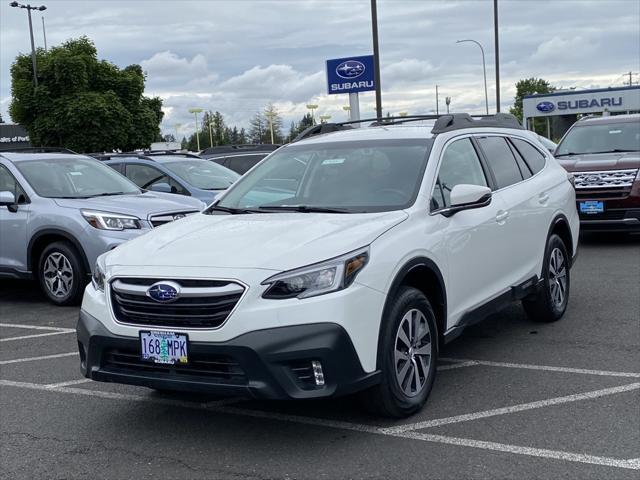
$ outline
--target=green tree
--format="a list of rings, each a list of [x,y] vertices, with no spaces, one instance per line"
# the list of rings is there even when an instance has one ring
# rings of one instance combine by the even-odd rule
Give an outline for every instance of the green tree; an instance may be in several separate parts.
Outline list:
[[[553,92],[555,89],[549,82],[541,78],[535,78],[531,77],[531,78],[521,80],[516,83],[516,94],[513,107],[510,108],[510,113],[516,116],[521,122],[523,119],[523,98],[528,95],[539,94],[544,94]]]
[[[95,45],[86,37],[70,40],[45,52],[43,48],[37,50],[38,76],[38,87],[34,89],[32,68],[30,55],[18,55],[11,67],[12,87],[12,99],[9,109],[12,119],[26,128],[34,145],[66,147],[81,152],[95,151],[128,150],[147,147],[153,142],[161,138],[159,126],[163,116],[161,99],[144,97],[145,74],[139,65],[131,65],[122,69],[107,61],[98,59]]]
[[[269,143],[265,141],[267,129],[267,122],[262,112],[257,112],[250,121],[250,126],[248,135],[250,142],[258,144]]]

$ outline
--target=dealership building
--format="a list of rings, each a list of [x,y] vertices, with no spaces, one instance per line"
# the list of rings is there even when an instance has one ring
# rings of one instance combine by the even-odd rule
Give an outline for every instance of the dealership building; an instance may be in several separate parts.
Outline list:
[[[628,86],[624,87],[583,90],[575,90],[557,91],[553,93],[545,94],[528,95],[523,98],[523,122],[526,128],[533,130],[533,119],[542,117],[546,119],[546,136],[553,139],[561,137],[580,116],[594,114],[598,115],[609,114],[640,113],[640,86]]]

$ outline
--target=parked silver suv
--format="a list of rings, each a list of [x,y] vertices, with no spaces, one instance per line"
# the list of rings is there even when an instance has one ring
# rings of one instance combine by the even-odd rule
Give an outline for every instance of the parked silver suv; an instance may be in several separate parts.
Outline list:
[[[157,226],[199,211],[207,205],[195,198],[142,190],[129,180],[111,168],[90,157],[69,153],[16,153],[0,152],[0,278],[37,278],[46,296],[55,304],[64,305],[79,302],[97,256]]]

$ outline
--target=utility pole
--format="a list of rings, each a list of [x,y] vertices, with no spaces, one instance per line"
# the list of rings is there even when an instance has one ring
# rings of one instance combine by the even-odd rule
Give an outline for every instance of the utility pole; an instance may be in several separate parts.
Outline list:
[[[438,86],[436,83],[435,87],[436,105],[436,115],[439,115],[439,101],[438,90]]]
[[[374,76],[376,99],[376,116],[379,121],[382,117],[381,90],[379,50],[378,36],[377,13],[377,5],[376,0],[371,0],[371,13],[374,61]]]
[[[47,45],[46,32],[44,16],[41,17],[42,23],[43,31],[44,47],[46,53],[47,51]]]
[[[33,77],[34,87],[38,87],[37,73],[37,69],[36,54],[32,23],[31,10],[35,10],[44,11],[47,7],[43,5],[39,7],[33,7],[29,4],[26,5],[20,4],[16,0],[10,3],[10,7],[26,9],[28,13],[28,19],[30,35],[31,47],[31,51],[33,71]]]
[[[499,113],[500,111],[500,84],[499,61],[499,45],[498,22],[498,0],[494,0],[494,34],[495,56],[495,64],[496,86],[496,112]]]

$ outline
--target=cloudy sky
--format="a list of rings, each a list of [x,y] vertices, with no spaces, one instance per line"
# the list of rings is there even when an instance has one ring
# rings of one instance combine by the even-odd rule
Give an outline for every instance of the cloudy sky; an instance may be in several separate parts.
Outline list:
[[[86,34],[96,43],[100,57],[123,67],[134,62],[142,65],[148,76],[145,93],[162,97],[165,105],[164,133],[174,132],[177,123],[181,135],[193,131],[193,118],[187,111],[191,106],[221,111],[231,125],[246,126],[253,113],[272,101],[284,116],[286,125],[306,112],[305,104],[319,103],[319,114],[332,115],[333,121],[346,118],[342,106],[349,102],[345,95],[326,96],[324,63],[325,59],[371,53],[370,0],[245,0],[223,1],[80,0],[76,1],[45,0],[48,9],[44,12],[49,46]],[[452,96],[452,110],[484,113],[481,53],[473,43],[455,44],[457,39],[474,39],[485,45],[490,108],[495,108],[495,92],[492,0],[378,0],[378,8],[383,110],[391,112],[428,113],[435,109],[435,84],[439,85],[441,109],[445,109],[444,96]],[[543,77],[558,87],[590,88],[622,85],[624,72],[640,70],[640,0],[499,0],[502,108],[512,105],[516,80],[530,76]],[[0,111],[6,120],[10,95],[10,66],[17,53],[30,51],[26,11],[8,7],[9,0],[0,1]],[[362,116],[373,114],[375,101],[373,92],[360,95]],[[34,15],[36,45],[43,46],[41,13]]]

